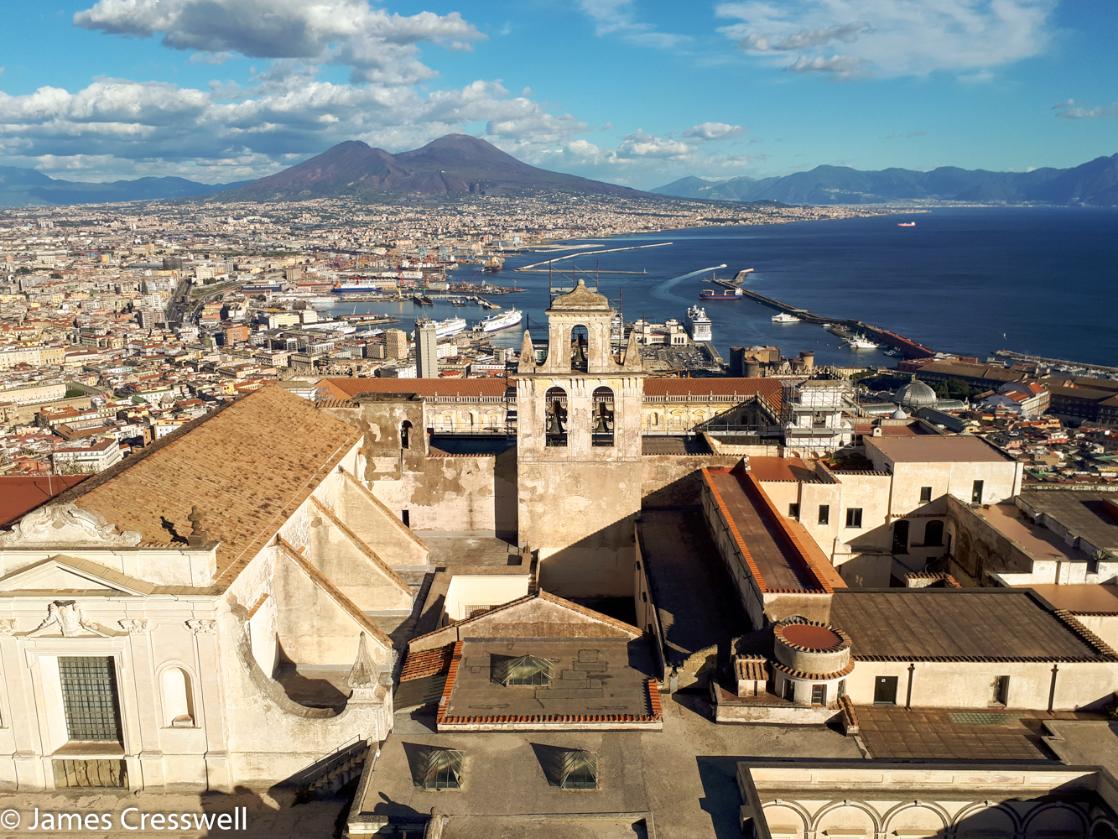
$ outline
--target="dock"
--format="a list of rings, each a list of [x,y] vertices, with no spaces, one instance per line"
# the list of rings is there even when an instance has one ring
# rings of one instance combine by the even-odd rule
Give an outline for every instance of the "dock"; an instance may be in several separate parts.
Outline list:
[[[795,306],[742,287],[744,276],[753,270],[746,269],[736,275],[735,280],[714,280],[715,283],[729,289],[740,289],[742,296],[775,310],[793,315],[804,322],[822,326],[832,324],[844,327],[852,332],[860,332],[880,343],[896,350],[907,359],[927,358],[935,357],[936,351],[914,340],[888,329],[858,320],[824,316],[799,306]]]

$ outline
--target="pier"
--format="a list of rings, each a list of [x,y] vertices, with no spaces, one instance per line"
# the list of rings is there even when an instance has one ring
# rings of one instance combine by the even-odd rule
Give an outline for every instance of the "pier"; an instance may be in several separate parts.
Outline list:
[[[716,284],[731,289],[740,289],[743,297],[778,311],[793,315],[804,322],[822,326],[832,324],[840,326],[854,332],[860,332],[880,343],[896,350],[907,359],[935,357],[935,350],[891,330],[854,319],[834,318],[821,315],[801,307],[795,306],[742,287],[743,277],[753,269],[747,269],[738,273],[734,280],[714,280]]]
[[[526,265],[513,269],[517,271],[524,272],[548,267],[558,262],[570,259],[587,256],[647,249],[671,246],[673,242],[663,242],[588,251],[581,251]],[[626,272],[612,271],[608,273],[631,273],[635,274],[644,273],[632,271]]]

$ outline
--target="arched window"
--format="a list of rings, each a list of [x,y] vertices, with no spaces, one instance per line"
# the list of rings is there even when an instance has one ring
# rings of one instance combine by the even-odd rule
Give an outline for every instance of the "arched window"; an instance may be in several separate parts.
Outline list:
[[[410,436],[413,425],[409,420],[405,420],[401,425],[400,432],[400,447],[405,450],[410,448]]]
[[[944,530],[944,522],[937,520],[931,520],[925,525],[924,534],[924,546],[940,546],[943,544]]]
[[[545,394],[545,433],[546,447],[565,447],[567,443],[567,396],[565,391],[558,387],[552,387]]]
[[[580,325],[573,327],[571,334],[571,367],[572,371],[587,372],[589,365],[589,333],[587,327]]]
[[[161,686],[164,727],[193,727],[195,723],[190,677],[183,669],[176,667],[167,667],[161,675]]]
[[[613,446],[615,420],[613,391],[607,387],[598,387],[593,393],[592,440],[592,446]]]

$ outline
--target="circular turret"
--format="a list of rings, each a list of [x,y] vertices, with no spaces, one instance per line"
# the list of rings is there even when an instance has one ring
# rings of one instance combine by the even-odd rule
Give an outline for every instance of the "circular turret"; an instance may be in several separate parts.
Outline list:
[[[850,637],[840,629],[826,624],[799,618],[791,618],[774,625],[774,672],[776,693],[781,696],[800,705],[832,705],[845,693],[845,678],[853,669]]]

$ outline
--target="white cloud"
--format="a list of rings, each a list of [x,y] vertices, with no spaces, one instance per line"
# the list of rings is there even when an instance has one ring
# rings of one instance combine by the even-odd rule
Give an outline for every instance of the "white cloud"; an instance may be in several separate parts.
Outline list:
[[[634,0],[578,0],[578,8],[594,22],[595,34],[602,36],[616,36],[629,43],[640,46],[669,49],[680,47],[690,41],[686,36],[659,31],[650,23],[638,21],[634,7]]]
[[[708,122],[698,124],[687,129],[683,133],[684,137],[705,141],[720,140],[739,135],[744,131],[743,126],[719,122]]]
[[[640,130],[626,136],[619,145],[615,153],[617,157],[626,158],[655,158],[682,159],[688,157],[693,149],[683,141],[651,135]]]
[[[1056,116],[1068,119],[1093,119],[1118,117],[1118,102],[1103,106],[1084,106],[1079,104],[1073,99],[1069,99],[1052,107]]]
[[[511,152],[537,156],[544,148],[565,143],[586,126],[571,115],[553,115],[527,96],[512,96],[499,81],[476,81],[460,88],[425,92],[414,87],[344,84],[323,81],[294,63],[281,72],[260,75],[251,86],[219,85],[208,91],[165,84],[102,79],[74,92],[48,86],[24,95],[0,94],[0,151],[11,164],[67,168],[66,160],[97,161],[97,171],[128,178],[151,170],[214,181],[263,175],[345,139],[359,139],[399,151],[454,131],[479,134],[485,126],[491,139]]]
[[[434,43],[453,49],[465,49],[484,36],[457,12],[441,15],[426,11],[404,16],[371,6],[366,0],[121,0],[99,0],[91,7],[73,15],[76,26],[117,34],[146,37],[160,34],[165,46],[219,56],[234,53],[256,58],[292,59],[349,66],[355,79],[390,84],[406,84],[434,76],[434,72],[419,60],[419,44]]]
[[[831,0],[783,0],[779,3],[744,0],[718,4],[715,15],[730,22],[720,28],[721,33],[735,40],[744,51],[776,66],[803,73],[817,72],[837,76],[869,75],[882,77],[921,76],[936,72],[976,74],[1040,54],[1048,45],[1050,18],[1058,0]]]

